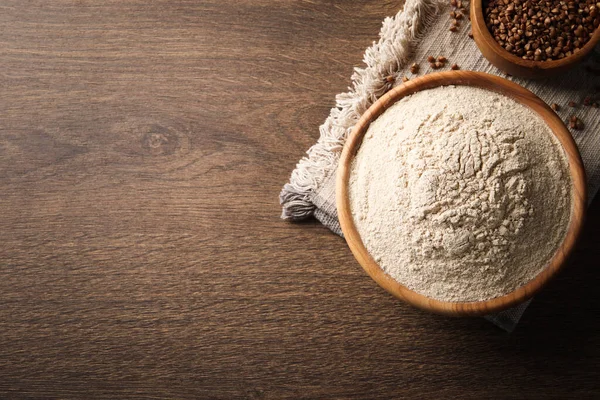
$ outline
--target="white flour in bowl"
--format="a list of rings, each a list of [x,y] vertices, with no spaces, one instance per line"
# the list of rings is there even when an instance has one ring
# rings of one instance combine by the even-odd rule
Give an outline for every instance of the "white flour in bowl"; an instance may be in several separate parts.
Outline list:
[[[443,301],[482,301],[506,294],[528,282],[544,268],[564,238],[570,220],[572,184],[564,151],[549,128],[537,114],[508,97],[486,90],[463,86],[449,86],[422,91],[400,100],[372,123],[352,164],[349,187],[351,210],[356,227],[368,251],[387,274],[416,292]]]

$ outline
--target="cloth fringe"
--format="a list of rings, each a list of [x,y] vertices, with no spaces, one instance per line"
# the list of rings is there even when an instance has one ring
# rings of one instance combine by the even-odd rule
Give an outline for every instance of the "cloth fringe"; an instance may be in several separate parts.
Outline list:
[[[441,0],[407,0],[403,11],[398,12],[394,17],[385,18],[380,33],[380,39],[367,49],[364,55],[365,68],[355,68],[352,78],[352,86],[349,91],[336,96],[336,107],[332,109],[329,116],[320,128],[320,139],[307,151],[307,155],[300,160],[291,175],[290,182],[284,185],[280,195],[280,203],[283,208],[281,218],[288,220],[301,220],[312,216],[316,208],[311,199],[312,195],[335,169],[346,138],[362,114],[380,97],[393,87],[385,77],[392,76],[399,82],[398,70],[409,60],[413,48],[418,41],[420,33],[430,20],[434,18],[440,8]]]

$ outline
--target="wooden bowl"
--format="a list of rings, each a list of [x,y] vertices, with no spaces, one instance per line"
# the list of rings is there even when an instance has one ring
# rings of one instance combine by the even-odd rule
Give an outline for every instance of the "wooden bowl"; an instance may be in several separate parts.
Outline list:
[[[340,223],[346,240],[353,254],[365,271],[382,287],[395,296],[419,308],[441,314],[464,316],[484,315],[500,311],[516,305],[530,298],[544,286],[562,267],[571,253],[582,229],[586,205],[586,181],[583,165],[576,145],[570,133],[562,121],[550,107],[530,91],[506,79],[483,73],[467,71],[449,71],[426,75],[407,82],[385,94],[365,112],[352,131],[344,147],[339,164],[336,186],[337,209]],[[478,87],[503,94],[528,107],[539,115],[550,128],[565,150],[567,156],[573,184],[571,217],[569,226],[564,240],[543,271],[525,285],[503,296],[484,301],[472,302],[444,302],[427,297],[407,288],[386,274],[370,255],[363,243],[352,218],[348,191],[351,163],[371,122],[397,101],[402,98],[418,91],[445,85],[464,85]]]
[[[543,78],[564,72],[576,65],[586,57],[594,48],[600,39],[600,29],[597,28],[590,39],[580,51],[570,56],[559,60],[543,61],[539,61],[525,60],[511,53],[498,44],[486,26],[484,16],[484,6],[488,2],[483,0],[471,0],[470,16],[471,20],[473,37],[480,51],[489,62],[501,70],[509,74],[520,77],[529,78]]]

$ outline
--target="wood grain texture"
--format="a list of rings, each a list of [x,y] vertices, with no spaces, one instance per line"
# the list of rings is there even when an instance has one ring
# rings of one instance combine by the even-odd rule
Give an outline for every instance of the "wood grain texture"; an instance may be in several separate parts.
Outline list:
[[[356,124],[344,147],[337,170],[336,197],[338,214],[342,231],[350,249],[367,274],[394,296],[426,311],[455,316],[480,316],[502,311],[524,302],[540,291],[560,270],[567,262],[582,231],[587,203],[586,182],[584,167],[576,144],[566,126],[554,111],[538,97],[530,91],[506,79],[485,73],[469,71],[447,71],[422,76],[404,83],[389,91],[370,107]],[[389,276],[384,271],[368,252],[354,223],[350,202],[349,186],[352,162],[371,123],[394,104],[403,98],[420,91],[448,85],[460,85],[477,87],[503,94],[524,105],[535,113],[545,122],[562,146],[568,160],[572,186],[572,205],[570,221],[564,239],[542,272],[529,282],[510,293],[490,300],[473,302],[452,302],[440,301],[418,293],[401,284]]]
[[[581,48],[579,52],[559,60],[541,61],[525,60],[511,53],[498,44],[489,31],[486,25],[484,15],[484,9],[487,4],[487,0],[470,0],[470,17],[472,25],[472,30],[473,38],[484,57],[492,64],[501,70],[512,75],[527,78],[544,78],[557,75],[565,72],[581,62],[587,55],[591,53],[600,40],[600,29],[596,29],[589,41]]]
[[[570,266],[534,301],[516,332],[509,336],[482,319],[455,319],[423,313],[394,299],[365,275],[342,240],[314,221],[291,225],[280,220],[277,196],[297,160],[318,137],[318,127],[334,104],[334,95],[348,87],[351,72],[375,37],[383,18],[398,11],[399,1],[166,0],[162,1],[0,0],[0,211],[0,399],[299,399],[332,398],[381,399],[404,398],[597,398],[600,363],[600,296],[597,291],[600,230],[599,202],[593,204],[585,236]]]

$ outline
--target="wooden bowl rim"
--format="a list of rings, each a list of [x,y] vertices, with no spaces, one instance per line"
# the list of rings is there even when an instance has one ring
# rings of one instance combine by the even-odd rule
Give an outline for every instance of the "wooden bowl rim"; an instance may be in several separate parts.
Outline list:
[[[581,232],[585,214],[587,194],[584,168],[577,146],[566,126],[553,110],[533,93],[517,84],[497,76],[479,72],[465,71],[447,71],[426,75],[409,81],[393,89],[378,100],[362,115],[350,134],[343,149],[338,168],[336,184],[336,202],[340,224],[346,240],[353,254],[368,275],[391,294],[421,309],[441,314],[460,316],[475,316],[493,313],[512,307],[530,298],[541,289],[563,267],[572,251]],[[539,115],[545,121],[559,141],[566,153],[572,180],[572,200],[571,217],[565,238],[545,268],[533,279],[524,285],[503,296],[483,301],[467,302],[446,302],[427,297],[404,286],[386,274],[373,259],[365,247],[355,226],[350,207],[348,189],[351,163],[370,124],[389,107],[402,98],[418,91],[447,85],[464,85],[477,87],[503,94],[526,106]]]
[[[477,29],[485,40],[476,40],[477,46],[486,46],[498,56],[511,64],[533,70],[549,70],[557,68],[566,67],[577,64],[591,52],[600,40],[600,27],[596,28],[589,41],[578,52],[559,60],[541,61],[525,60],[511,53],[498,44],[487,27],[483,12],[483,0],[472,0],[471,7],[471,19],[474,36]]]

